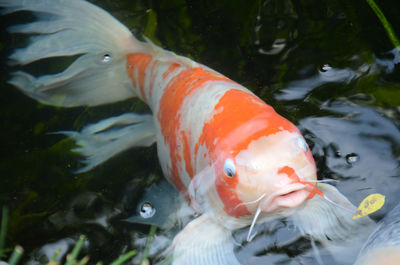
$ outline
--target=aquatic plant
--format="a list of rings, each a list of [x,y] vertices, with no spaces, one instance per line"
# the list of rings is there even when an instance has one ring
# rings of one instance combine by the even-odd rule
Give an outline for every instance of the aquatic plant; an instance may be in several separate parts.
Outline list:
[[[388,20],[386,18],[384,14],[374,0],[366,0],[381,22],[385,29],[389,38],[393,44],[395,48],[399,49],[400,51],[400,42],[396,36],[392,27]]]
[[[70,254],[67,254],[66,263],[65,261],[64,265],[82,265],[86,264],[89,260],[89,256],[85,256],[79,260],[78,256],[85,241],[86,237],[82,234],[79,238]],[[8,217],[8,209],[5,207],[3,207],[2,214],[2,218],[0,234],[0,265],[2,262],[3,254],[7,251],[4,246],[5,246],[5,241],[7,229]],[[17,265],[23,254],[23,248],[17,244],[14,249],[9,258],[6,264],[11,265]],[[136,250],[131,250],[113,261],[109,265],[118,265],[122,264],[127,261],[135,255],[136,255]],[[54,254],[51,259],[46,265],[57,265],[61,263],[57,261],[60,250],[59,248]],[[147,254],[152,241],[148,239],[148,244],[146,244]],[[142,261],[146,259],[148,254],[143,255]],[[155,232],[155,228],[152,228],[152,237]],[[99,265],[104,264],[100,261],[95,264]]]

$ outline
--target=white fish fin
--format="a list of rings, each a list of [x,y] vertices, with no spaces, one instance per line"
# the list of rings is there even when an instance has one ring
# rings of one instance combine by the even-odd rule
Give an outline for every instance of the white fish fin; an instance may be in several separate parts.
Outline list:
[[[126,54],[130,52],[139,52],[148,49],[148,44],[138,41],[127,28],[102,9],[88,2],[80,0],[0,0],[0,7],[5,7],[2,13],[10,13],[18,11],[32,11],[36,16],[38,20],[31,23],[10,27],[9,31],[18,33],[37,34],[31,38],[28,47],[17,49],[11,54],[10,59],[16,64],[23,65],[47,58],[55,57],[80,55],[65,71],[55,74],[36,77],[20,71],[12,73],[12,77],[9,82],[31,97],[45,104],[67,107],[85,105],[96,105],[118,101],[135,96],[134,92],[125,67],[126,63]]]
[[[172,265],[240,265],[234,253],[234,243],[231,232],[207,215],[203,215],[191,221],[174,239],[171,247],[173,250],[173,260]]]
[[[143,36],[143,37],[148,45],[148,47],[151,52],[156,59],[162,62],[177,62],[180,64],[189,68],[199,67],[200,66],[206,69],[208,69],[209,68],[196,62],[186,57],[178,55],[171,51],[166,50],[154,44],[150,39],[145,36]],[[211,69],[211,71],[215,72],[215,71]]]
[[[86,157],[82,162],[87,165],[77,171],[79,173],[87,171],[102,163],[115,155],[132,147],[145,146],[151,146],[156,140],[156,131],[154,127],[153,119],[151,114],[142,115],[133,113],[127,113],[119,116],[106,119],[94,124],[87,125],[81,132],[69,131],[64,131],[58,132],[66,135],[74,139],[79,147],[73,150],[80,153]]]
[[[375,231],[371,234],[361,250],[355,263],[357,265],[376,265],[380,264],[391,265],[396,265],[400,264],[400,203],[385,216],[379,223],[379,224]]]
[[[330,200],[336,204],[329,202],[321,196],[316,195],[305,203],[303,207],[301,208],[288,218],[303,234],[309,236],[325,245],[331,253],[342,253],[340,258],[347,259],[351,254],[351,258],[355,258],[355,256],[368,236],[377,225],[368,216],[355,220],[351,218],[356,211],[356,207],[343,195],[334,187],[328,184],[318,183],[318,189]]]

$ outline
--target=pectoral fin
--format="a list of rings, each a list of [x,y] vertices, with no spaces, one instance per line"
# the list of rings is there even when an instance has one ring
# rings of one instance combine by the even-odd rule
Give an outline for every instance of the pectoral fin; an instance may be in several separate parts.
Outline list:
[[[234,253],[234,243],[231,232],[211,218],[207,215],[203,215],[192,221],[174,238],[172,247],[173,249],[173,265],[240,265]]]
[[[86,165],[75,172],[78,173],[85,172],[97,166],[117,154],[130,148],[142,146],[146,147],[152,145],[156,140],[156,131],[154,127],[153,119],[151,114],[146,114],[126,113],[121,115],[102,120],[95,124],[91,124],[84,127],[81,132],[69,131],[64,131],[58,132],[66,135],[74,139],[79,147],[73,149],[81,154],[86,158],[82,162]]]

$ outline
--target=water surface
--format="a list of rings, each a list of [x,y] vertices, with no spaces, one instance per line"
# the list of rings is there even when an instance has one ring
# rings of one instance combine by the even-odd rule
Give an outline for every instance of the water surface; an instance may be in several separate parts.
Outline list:
[[[207,65],[247,87],[299,127],[307,140],[316,161],[320,179],[334,179],[338,189],[357,205],[367,194],[378,192],[386,195],[386,203],[383,209],[372,215],[372,219],[379,220],[400,200],[399,156],[400,152],[399,112],[400,98],[399,57],[378,20],[365,1],[298,1],[280,0],[258,1],[211,1],[155,0],[119,1],[99,0],[93,2],[105,8],[126,25],[139,37],[144,34],[163,47]],[[143,250],[149,229],[148,225],[127,223],[121,220],[135,212],[145,190],[164,179],[158,164],[155,146],[127,151],[89,172],[77,175],[72,172],[80,167],[78,155],[70,151],[74,143],[60,136],[48,133],[64,130],[79,130],[86,124],[126,112],[149,112],[148,108],[141,102],[133,100],[92,108],[55,108],[40,104],[28,98],[6,83],[8,72],[17,69],[5,64],[7,54],[16,46],[24,46],[24,37],[8,35],[2,27],[31,19],[25,14],[1,17],[0,109],[2,113],[0,167],[0,201],[10,209],[7,246],[21,244],[27,250],[23,260],[32,264],[44,263],[56,248],[61,248],[63,253],[70,249],[80,234],[85,234],[88,238],[83,250],[90,255],[92,261],[102,260],[107,263],[130,249]],[[299,237],[282,223],[277,223],[277,230],[262,233],[252,242],[237,249],[239,259],[245,264],[316,264],[309,252],[311,242]],[[378,3],[396,31],[400,35],[400,4],[393,0]],[[55,60],[27,67],[32,73],[54,72],[66,66],[66,62]],[[168,233],[158,228],[150,257],[156,256],[169,244]],[[325,263],[330,264],[331,257],[325,256]]]

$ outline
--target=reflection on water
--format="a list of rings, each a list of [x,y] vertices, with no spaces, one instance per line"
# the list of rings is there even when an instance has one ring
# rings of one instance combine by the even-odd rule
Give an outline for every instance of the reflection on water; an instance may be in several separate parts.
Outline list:
[[[285,88],[281,89],[280,94],[276,95],[277,100],[300,100],[305,98],[307,94],[311,92],[314,89],[328,83],[346,83],[357,77],[357,74],[349,69],[334,69],[325,65],[324,65],[318,73],[311,77],[303,80],[293,81],[288,84]]]
[[[299,126],[305,136],[317,163],[319,179],[337,179],[333,184],[356,205],[370,193],[380,192],[386,196],[386,205],[371,217],[378,221],[400,201],[400,177],[398,158],[400,154],[399,111],[400,99],[398,71],[399,53],[392,50],[383,30],[374,20],[368,8],[358,4],[348,4],[342,7],[318,1],[257,1],[244,7],[239,3],[207,2],[203,5],[196,3],[156,1],[152,4],[142,1],[123,1],[113,4],[103,1],[96,1],[119,18],[140,36],[142,32],[167,48],[200,61],[248,87]],[[1,204],[9,205],[11,212],[8,245],[21,244],[28,250],[24,260],[34,264],[45,262],[58,247],[62,254],[70,250],[78,235],[83,233],[89,237],[83,251],[90,254],[94,262],[100,259],[106,262],[131,249],[143,250],[150,225],[156,225],[158,229],[150,251],[150,258],[159,257],[170,244],[173,235],[194,215],[162,181],[155,148],[127,151],[91,172],[75,176],[70,170],[78,167],[78,156],[69,152],[73,144],[47,132],[81,128],[85,124],[128,110],[147,112],[146,107],[135,101],[90,109],[65,110],[38,105],[6,85],[2,85],[1,109],[4,117],[2,134],[3,144],[1,151]],[[310,241],[302,237],[296,229],[283,221],[256,226],[257,235],[252,242],[246,243],[247,228],[234,232],[238,259],[244,264],[318,264],[315,251]],[[2,59],[20,40],[2,31]],[[397,1],[388,1],[386,10],[393,25],[400,25]],[[332,256],[317,245],[320,250],[319,256],[325,264],[336,264]],[[144,203],[150,203],[153,216],[140,216]],[[10,69],[2,63],[1,83],[4,84]],[[140,253],[134,260],[136,265],[140,260]],[[130,217],[133,224],[125,221]]]
[[[313,152],[323,160],[325,169],[320,173],[320,177],[325,177],[338,179],[337,187],[346,194],[355,202],[359,202],[370,193],[380,192],[387,195],[387,207],[393,207],[392,203],[398,202],[400,198],[398,194],[397,186],[400,181],[398,165],[398,156],[400,137],[400,132],[395,124],[376,109],[355,104],[347,100],[339,100],[325,103],[321,108],[330,112],[331,116],[317,117],[309,117],[300,121],[301,127],[311,135],[314,142]]]
[[[362,64],[358,69],[354,70],[349,68],[341,69],[336,69],[326,64],[321,67],[320,71],[311,77],[302,80],[298,80],[290,82],[275,96],[278,100],[302,100],[313,90],[324,85],[324,84],[335,83],[347,84],[353,80],[368,74],[372,75],[384,71],[387,75],[393,72],[396,64],[400,62],[399,50],[395,48],[386,54],[393,58],[387,59],[380,59],[374,56],[375,61],[372,65]],[[354,60],[359,60],[358,56],[354,56]]]

